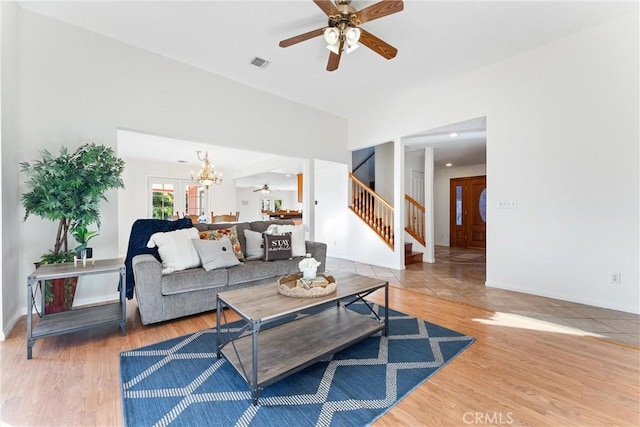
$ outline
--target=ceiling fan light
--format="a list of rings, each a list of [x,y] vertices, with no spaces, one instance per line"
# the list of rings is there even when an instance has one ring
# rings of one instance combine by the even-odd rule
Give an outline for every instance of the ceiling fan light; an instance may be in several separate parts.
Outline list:
[[[347,44],[345,45],[344,50],[348,55],[350,53],[359,47],[359,44],[356,43],[351,45]]]
[[[337,55],[339,54],[339,45],[337,44],[330,44],[326,46],[329,50]]]
[[[349,45],[354,45],[359,41],[361,33],[361,29],[354,27],[350,27],[345,30],[345,40],[348,46]]]
[[[324,31],[324,38],[327,44],[330,45],[335,45],[339,43],[340,31],[335,27],[327,27]]]

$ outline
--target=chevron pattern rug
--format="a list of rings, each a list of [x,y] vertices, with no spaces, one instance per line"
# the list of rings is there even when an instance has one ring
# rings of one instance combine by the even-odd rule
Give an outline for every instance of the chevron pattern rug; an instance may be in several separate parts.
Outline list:
[[[257,406],[253,406],[249,387],[231,365],[223,359],[216,360],[215,328],[120,354],[121,388],[125,425],[132,426],[295,426],[367,426],[390,409],[401,399],[443,367],[472,343],[474,338],[404,314],[390,309],[389,337],[377,334],[269,386],[263,390]],[[368,308],[361,303],[351,305],[350,309],[367,314]],[[375,306],[382,318],[385,310]]]

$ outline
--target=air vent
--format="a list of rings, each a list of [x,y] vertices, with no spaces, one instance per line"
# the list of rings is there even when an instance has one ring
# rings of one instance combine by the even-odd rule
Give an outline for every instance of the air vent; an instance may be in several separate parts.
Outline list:
[[[269,66],[270,62],[264,59],[258,57],[254,57],[251,61],[251,64],[263,69],[267,68]]]

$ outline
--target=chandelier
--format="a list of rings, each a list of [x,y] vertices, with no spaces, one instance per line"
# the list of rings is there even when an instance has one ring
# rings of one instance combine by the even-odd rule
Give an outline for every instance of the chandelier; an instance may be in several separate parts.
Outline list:
[[[199,160],[203,162],[202,168],[195,177],[193,171],[191,171],[191,180],[197,182],[202,185],[207,189],[214,184],[218,185],[222,183],[222,174],[216,171],[209,161],[208,156],[208,152],[204,152],[204,156],[201,155],[202,151],[198,150],[196,153]]]

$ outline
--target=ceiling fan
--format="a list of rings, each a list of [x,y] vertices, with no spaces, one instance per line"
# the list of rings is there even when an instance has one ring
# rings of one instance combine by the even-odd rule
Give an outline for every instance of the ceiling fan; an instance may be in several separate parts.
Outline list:
[[[357,48],[359,42],[385,58],[390,60],[397,55],[397,49],[359,26],[365,23],[403,10],[403,0],[383,0],[358,11],[350,5],[351,0],[323,0],[312,0],[328,17],[328,22],[327,26],[283,40],[279,43],[279,47],[287,47],[315,37],[323,35],[325,40],[328,44],[327,48],[331,51],[327,65],[327,71],[337,70],[343,50],[348,53]]]
[[[252,191],[255,192],[260,192],[267,194],[265,193],[270,193],[271,191],[268,184],[265,184],[260,188]]]

